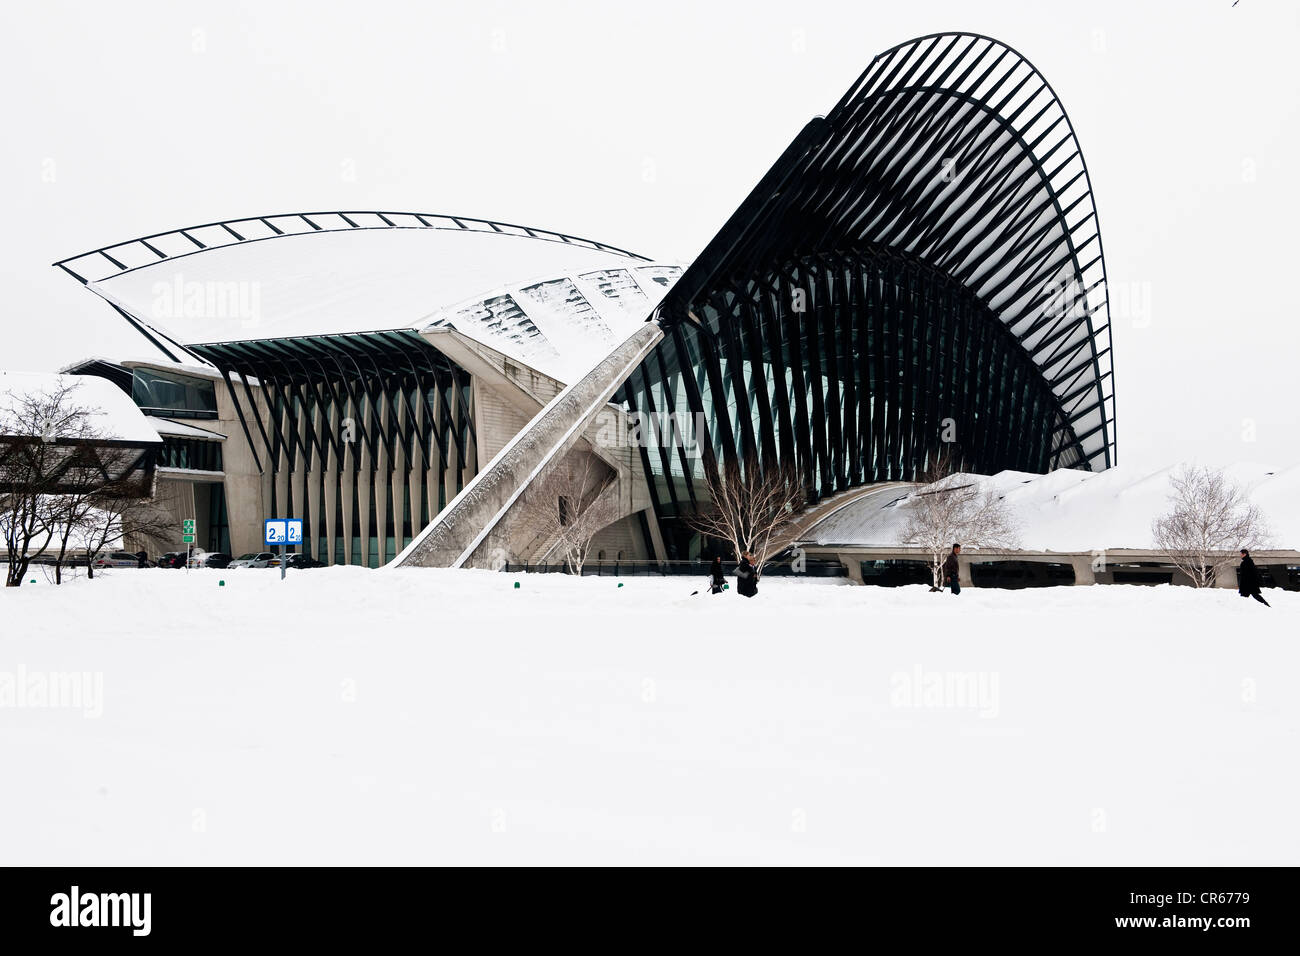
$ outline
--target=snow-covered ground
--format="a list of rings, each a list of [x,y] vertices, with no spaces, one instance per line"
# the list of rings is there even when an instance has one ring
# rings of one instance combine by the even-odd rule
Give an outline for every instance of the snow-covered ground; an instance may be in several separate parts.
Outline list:
[[[1297,775],[1300,594],[1268,592],[1272,610],[1224,591],[1114,586],[1014,592],[968,589],[960,596],[767,578],[758,597],[691,595],[693,579],[540,577],[484,572],[335,569],[302,572],[117,570],[57,588],[43,583],[0,592],[0,864],[479,863],[1281,864],[1300,863]],[[86,673],[85,698],[38,706],[58,677]]]

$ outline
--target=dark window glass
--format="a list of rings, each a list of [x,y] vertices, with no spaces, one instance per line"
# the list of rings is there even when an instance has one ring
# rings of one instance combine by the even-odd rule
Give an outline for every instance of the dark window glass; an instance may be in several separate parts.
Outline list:
[[[139,407],[148,414],[167,415],[195,418],[217,418],[217,407],[214,383],[209,380],[195,378],[144,368],[135,368],[133,372],[131,397]]]

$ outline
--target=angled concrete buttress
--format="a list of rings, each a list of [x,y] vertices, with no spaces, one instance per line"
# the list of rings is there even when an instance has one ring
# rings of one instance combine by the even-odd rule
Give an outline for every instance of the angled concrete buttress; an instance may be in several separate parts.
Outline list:
[[[395,559],[392,566],[417,567],[493,567],[497,555],[511,555],[511,511],[527,488],[565,458],[627,377],[664,335],[659,323],[649,320],[582,378],[558,394],[472,480]]]

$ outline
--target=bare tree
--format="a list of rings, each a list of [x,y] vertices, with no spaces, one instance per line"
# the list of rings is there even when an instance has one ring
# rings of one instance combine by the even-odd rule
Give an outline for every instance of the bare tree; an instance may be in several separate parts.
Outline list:
[[[572,458],[562,463],[527,491],[521,504],[527,523],[538,531],[538,539],[551,544],[546,553],[560,555],[571,573],[580,575],[589,557],[595,535],[620,517],[618,502],[612,493],[616,477],[593,455],[582,455],[580,464]]]
[[[724,465],[715,472],[705,469],[710,505],[687,516],[688,525],[700,534],[729,542],[737,558],[747,552],[753,555],[756,574],[761,577],[762,569],[767,560],[787,546],[797,516],[807,505],[807,491],[794,469],[774,465],[764,469],[751,457],[742,468],[738,463]]]
[[[88,468],[85,443],[99,437],[92,426],[92,411],[74,402],[77,385],[60,380],[46,389],[16,393],[10,389],[0,396],[0,532],[3,536],[7,560],[6,587],[20,586],[32,561],[42,556],[58,533],[61,517],[67,513],[57,495]]]
[[[941,587],[942,565],[953,544],[959,543],[983,549],[1015,548],[1018,538],[1015,520],[1005,502],[992,487],[982,487],[978,479],[968,475],[948,474],[918,488],[907,499],[908,515],[902,536],[902,543],[922,546],[930,556],[934,587]],[[942,462],[935,467],[946,467]]]
[[[60,585],[70,545],[80,545],[86,552],[88,576],[93,577],[93,558],[105,544],[118,540],[115,535],[106,542],[96,533],[110,518],[102,512],[105,502],[115,502],[120,498],[132,508],[138,507],[137,500],[150,489],[142,491],[132,482],[119,480],[111,477],[121,473],[133,454],[124,449],[110,446],[81,445],[72,450],[69,465],[59,482],[59,493],[50,499],[51,525],[58,548],[54,556],[54,581]],[[97,432],[87,438],[101,436]]]
[[[88,558],[88,576],[94,578],[93,556],[119,541],[124,546],[129,539],[155,539],[167,537],[175,525],[170,515],[153,501],[141,497],[139,489],[133,481],[111,481],[89,497],[89,507],[81,523],[81,531]]]
[[[1212,586],[1219,571],[1236,560],[1240,550],[1266,546],[1269,535],[1264,516],[1249,500],[1244,490],[1228,479],[1221,469],[1184,465],[1171,476],[1170,511],[1152,522],[1152,534],[1155,547],[1166,554],[1174,565],[1188,575],[1197,588]]]

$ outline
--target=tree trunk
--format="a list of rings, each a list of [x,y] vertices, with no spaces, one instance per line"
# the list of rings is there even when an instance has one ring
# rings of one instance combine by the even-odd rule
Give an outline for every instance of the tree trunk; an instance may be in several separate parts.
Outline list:
[[[66,534],[61,540],[60,547],[55,563],[55,580],[56,586],[61,584],[61,574],[62,568],[66,554],[68,538]]]
[[[24,556],[9,564],[6,580],[6,587],[17,587],[21,586],[27,572],[31,560]]]

